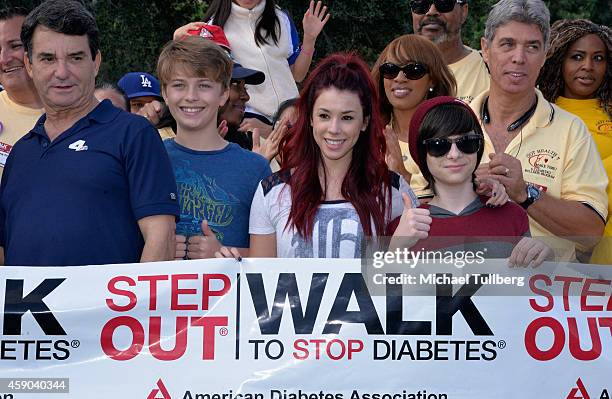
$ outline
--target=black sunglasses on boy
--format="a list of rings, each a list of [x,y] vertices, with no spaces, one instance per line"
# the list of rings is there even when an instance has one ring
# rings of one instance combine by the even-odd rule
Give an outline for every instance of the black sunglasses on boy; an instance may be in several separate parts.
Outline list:
[[[428,154],[434,157],[441,157],[447,154],[451,149],[454,142],[458,148],[457,149],[465,154],[473,154],[477,152],[482,145],[482,137],[476,134],[468,134],[454,139],[446,138],[431,138],[423,141]]]
[[[432,4],[434,4],[438,12],[442,13],[446,13],[451,12],[454,8],[456,3],[462,5],[466,3],[466,0],[411,0],[410,3],[411,10],[416,14],[424,15],[428,12]]]

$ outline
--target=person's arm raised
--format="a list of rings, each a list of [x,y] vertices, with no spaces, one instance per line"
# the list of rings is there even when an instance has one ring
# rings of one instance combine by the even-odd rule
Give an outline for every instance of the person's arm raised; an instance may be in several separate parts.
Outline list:
[[[314,55],[316,39],[331,16],[327,11],[327,6],[323,6],[321,1],[315,2],[311,0],[309,7],[305,14],[302,22],[303,24],[304,36],[300,53],[295,62],[291,67],[291,70],[295,81],[300,82],[306,77]]]

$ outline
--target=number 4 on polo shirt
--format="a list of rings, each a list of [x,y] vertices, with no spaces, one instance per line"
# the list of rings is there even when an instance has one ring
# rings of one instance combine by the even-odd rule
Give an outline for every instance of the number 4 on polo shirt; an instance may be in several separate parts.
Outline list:
[[[83,140],[79,140],[69,145],[68,148],[77,151],[84,151],[88,150],[88,148],[85,144],[85,141]]]

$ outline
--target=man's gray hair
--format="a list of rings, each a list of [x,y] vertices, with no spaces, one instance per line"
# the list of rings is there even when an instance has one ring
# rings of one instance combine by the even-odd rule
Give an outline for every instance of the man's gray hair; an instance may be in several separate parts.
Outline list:
[[[545,3],[541,0],[500,0],[494,5],[489,13],[486,23],[484,36],[490,45],[494,37],[496,30],[507,23],[513,21],[528,24],[535,24],[541,32],[543,37],[545,50],[548,49],[550,34],[550,13]]]

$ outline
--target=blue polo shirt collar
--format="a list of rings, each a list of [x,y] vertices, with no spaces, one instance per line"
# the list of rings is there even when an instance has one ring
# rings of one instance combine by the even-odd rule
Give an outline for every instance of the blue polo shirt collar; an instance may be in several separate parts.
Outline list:
[[[91,111],[68,129],[60,134],[54,141],[55,142],[61,141],[63,138],[68,137],[84,128],[94,124],[101,124],[108,123],[114,119],[121,110],[113,106],[110,100],[106,99],[101,102]],[[46,118],[46,112],[39,119],[31,131],[23,137],[25,140],[29,139],[37,135],[49,141],[44,125]]]

